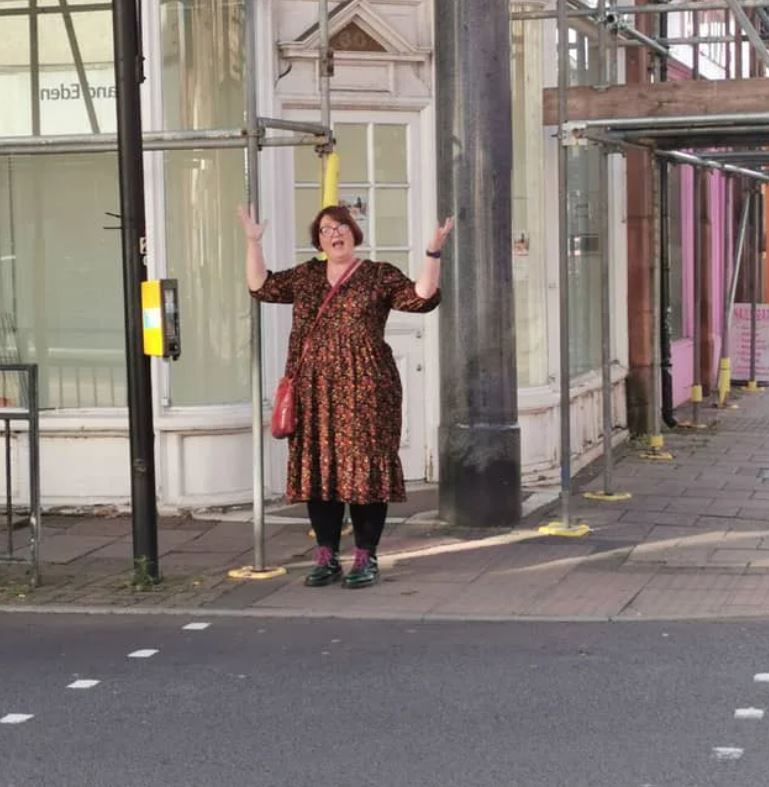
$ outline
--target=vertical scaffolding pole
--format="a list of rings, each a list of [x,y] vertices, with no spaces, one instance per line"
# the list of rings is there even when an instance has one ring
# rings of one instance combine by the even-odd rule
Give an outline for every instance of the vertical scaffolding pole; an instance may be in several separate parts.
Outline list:
[[[284,567],[270,568],[266,566],[266,543],[264,505],[264,443],[261,314],[260,304],[256,299],[250,298],[250,364],[252,423],[252,468],[254,564],[228,572],[228,576],[235,579],[265,580],[286,574]],[[257,132],[259,126],[257,92],[256,23],[256,0],[246,0],[245,8],[246,102],[248,133],[246,156],[248,203],[252,217],[258,222],[260,218],[259,179],[259,163],[260,147]]]
[[[658,159],[652,166],[652,244],[651,289],[652,359],[652,384],[651,388],[652,400],[652,434],[650,445],[660,458],[667,458],[666,454],[659,453],[663,445],[661,425],[661,261],[661,188],[663,179],[661,173],[664,162]]]
[[[729,347],[730,339],[730,324],[729,305],[730,283],[730,229],[732,212],[731,194],[732,190],[732,180],[725,176],[723,180],[723,212],[725,219],[722,223],[722,290],[723,288],[721,343],[717,384],[717,402],[719,407],[725,407],[730,390],[731,375]]]
[[[613,472],[614,468],[612,440],[613,428],[612,386],[611,372],[612,358],[611,333],[612,329],[611,312],[611,265],[609,225],[609,176],[608,153],[603,144],[599,149],[598,173],[599,187],[597,212],[599,217],[599,245],[601,273],[601,358],[602,380],[602,422],[604,473],[603,490],[599,492],[588,492],[583,496],[592,500],[613,501],[630,497],[627,493],[615,494]],[[598,30],[598,87],[604,87],[612,83],[607,60],[607,25],[601,24]],[[606,0],[599,0],[597,12],[600,19],[605,15]]]
[[[560,371],[560,433],[561,463],[560,521],[548,523],[539,529],[541,533],[549,535],[580,536],[590,531],[587,525],[571,522],[571,497],[572,489],[571,466],[570,355],[569,238],[568,213],[568,150],[565,144],[564,128],[567,118],[567,90],[569,82],[569,33],[567,13],[567,0],[557,0],[558,72],[557,94],[558,98],[558,222],[559,244],[559,333]]]
[[[700,169],[695,168],[693,174],[693,251],[694,257],[693,280],[694,312],[693,341],[693,381],[691,391],[692,415],[692,425],[696,427],[699,423],[700,407],[702,400],[701,365],[702,289],[702,229],[701,225],[702,193],[702,181],[704,174]]]
[[[559,248],[560,394],[561,480],[561,526],[566,529],[571,528],[571,514],[570,509],[572,484],[571,477],[571,421],[570,398],[570,320],[568,210],[568,150],[565,145],[564,126],[567,119],[567,102],[569,51],[569,38],[566,0],[557,0],[558,71],[558,190]]]
[[[761,207],[760,190],[755,184],[752,188],[753,214],[753,225],[752,230],[753,236],[750,277],[750,296],[751,300],[750,323],[750,375],[746,390],[753,392],[758,391],[756,367],[757,355],[757,313],[758,291],[758,279],[761,249],[760,231],[761,219]]]
[[[722,361],[724,353],[729,354],[732,315],[743,257],[751,196],[750,191],[745,191],[744,196],[737,243],[734,254],[734,259],[732,267],[731,278],[725,305],[724,322],[724,338],[722,344]],[[731,374],[731,366],[728,356],[726,366]]]

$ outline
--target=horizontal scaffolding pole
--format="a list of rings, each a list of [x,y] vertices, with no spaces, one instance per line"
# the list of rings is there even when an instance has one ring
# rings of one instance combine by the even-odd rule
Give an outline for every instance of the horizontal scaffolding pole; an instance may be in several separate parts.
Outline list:
[[[662,158],[666,158],[677,163],[724,172],[728,174],[744,176],[751,179],[769,183],[769,175],[752,169],[745,168],[699,156],[683,151],[661,150],[651,145],[633,141],[629,141],[620,137],[613,137],[599,131],[595,132],[585,131],[584,138],[592,142],[609,147],[615,147],[635,149],[640,149]]]
[[[150,151],[200,149],[245,148],[251,135],[257,137],[259,147],[324,144],[331,136],[330,131],[318,124],[296,122],[264,118],[254,133],[244,129],[226,129],[195,131],[144,132],[143,137],[143,149]],[[0,155],[58,154],[112,152],[117,151],[117,134],[78,134],[65,135],[0,137]],[[304,132],[295,137],[267,137],[265,131],[269,128]]]
[[[730,9],[729,4],[723,0],[703,0],[699,2],[682,2],[660,3],[635,6],[630,5],[626,6],[607,7],[607,12],[619,15],[630,14],[669,13],[696,11],[721,10]],[[552,11],[531,11],[513,12],[510,16],[511,20],[516,21],[556,19],[556,11]],[[597,9],[578,8],[567,12],[568,18],[584,18],[597,16]],[[769,8],[769,0],[741,0],[741,8]]]

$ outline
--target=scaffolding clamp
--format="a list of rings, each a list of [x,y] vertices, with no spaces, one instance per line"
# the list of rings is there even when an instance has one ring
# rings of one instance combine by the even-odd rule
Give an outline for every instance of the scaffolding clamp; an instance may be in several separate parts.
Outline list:
[[[581,121],[570,121],[563,124],[561,128],[560,137],[561,144],[566,147],[574,147],[587,146],[590,141],[586,136],[587,124]]]

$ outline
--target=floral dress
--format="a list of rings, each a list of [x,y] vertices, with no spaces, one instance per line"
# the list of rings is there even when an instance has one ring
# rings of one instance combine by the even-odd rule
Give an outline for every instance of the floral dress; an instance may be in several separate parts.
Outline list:
[[[401,436],[402,386],[390,346],[383,340],[389,311],[430,312],[440,303],[440,290],[427,300],[418,296],[413,282],[391,263],[365,260],[335,294],[317,326],[295,382],[297,426],[289,441],[287,497],[290,501],[335,500],[357,504],[405,500],[403,473],[398,453]],[[293,320],[285,374],[294,375],[304,341],[330,288],[326,275],[326,262],[314,258],[291,269],[269,274],[264,285],[251,295],[264,302],[293,304]]]

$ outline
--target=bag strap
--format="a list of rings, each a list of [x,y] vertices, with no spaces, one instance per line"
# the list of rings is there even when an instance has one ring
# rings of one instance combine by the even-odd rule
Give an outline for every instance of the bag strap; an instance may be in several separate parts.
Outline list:
[[[319,308],[318,312],[314,321],[304,340],[302,353],[294,371],[293,377],[296,377],[309,349],[309,342],[318,325],[323,314],[325,312],[334,296],[340,288],[352,275],[362,262],[359,258],[352,262],[326,295]]]

